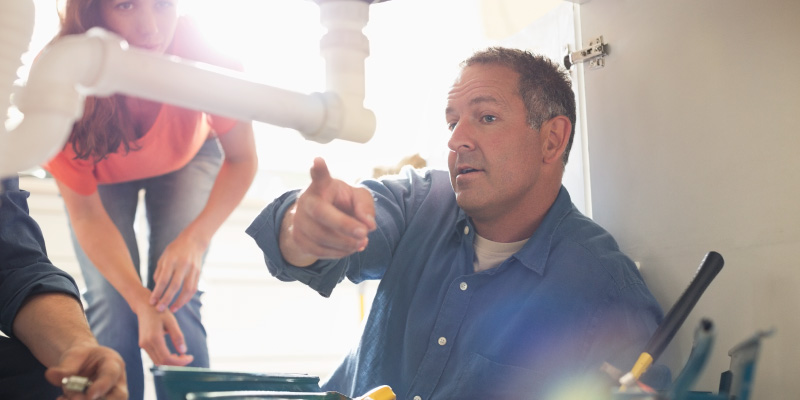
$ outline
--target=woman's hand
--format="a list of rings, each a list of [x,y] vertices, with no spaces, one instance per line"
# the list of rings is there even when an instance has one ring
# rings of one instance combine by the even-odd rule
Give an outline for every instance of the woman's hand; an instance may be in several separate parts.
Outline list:
[[[150,298],[150,302],[159,312],[168,309],[174,313],[191,300],[197,289],[202,267],[202,259],[208,245],[208,240],[195,239],[190,232],[185,230],[171,243],[167,246],[159,259],[154,275],[155,285]],[[175,302],[171,303],[176,296]]]
[[[143,303],[141,306],[134,310],[137,315],[139,323],[139,346],[147,352],[151,360],[157,365],[162,365],[185,366],[193,361],[193,356],[186,354],[188,350],[184,338],[183,334],[172,312],[168,311],[159,312],[156,308]],[[172,354],[166,344],[165,337],[168,334],[175,348],[180,354]]]
[[[257,168],[257,158],[251,122],[239,122],[230,131],[219,137],[219,141],[224,151],[225,157],[205,207],[201,212],[164,251],[160,258],[154,275],[155,285],[149,303],[162,311],[168,308],[174,313],[191,300],[197,289],[202,266],[202,258],[214,234],[241,201],[254,178]]]

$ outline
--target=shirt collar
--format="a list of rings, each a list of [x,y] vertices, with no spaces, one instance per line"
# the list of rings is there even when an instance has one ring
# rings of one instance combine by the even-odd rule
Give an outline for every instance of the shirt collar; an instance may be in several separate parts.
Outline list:
[[[551,245],[556,231],[561,222],[573,208],[570,195],[562,185],[557,196],[557,197],[546,214],[539,226],[522,249],[512,256],[520,261],[524,266],[543,276],[544,271],[550,252]],[[471,221],[463,210],[459,208],[456,226],[456,234],[462,232],[465,225],[469,225],[470,229],[474,229]]]

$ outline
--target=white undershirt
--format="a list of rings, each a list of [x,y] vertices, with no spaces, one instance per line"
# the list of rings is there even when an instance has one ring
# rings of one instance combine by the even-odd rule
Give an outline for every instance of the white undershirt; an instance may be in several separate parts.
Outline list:
[[[493,268],[499,265],[524,246],[528,239],[510,243],[495,242],[482,237],[476,234],[474,240],[473,244],[476,256],[474,262],[475,273]]]

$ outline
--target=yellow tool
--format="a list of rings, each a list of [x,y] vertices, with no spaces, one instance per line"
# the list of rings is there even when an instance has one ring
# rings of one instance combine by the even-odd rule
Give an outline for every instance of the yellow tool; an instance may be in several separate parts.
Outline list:
[[[396,398],[395,394],[389,386],[384,385],[377,388],[373,389],[367,393],[360,397],[356,398],[352,400],[395,400]]]
[[[630,372],[620,378],[621,392],[627,387],[633,385],[658,357],[678,330],[705,290],[723,267],[724,261],[719,253],[712,251],[707,253],[690,284],[678,300],[668,312],[661,323],[651,337],[644,350]]]

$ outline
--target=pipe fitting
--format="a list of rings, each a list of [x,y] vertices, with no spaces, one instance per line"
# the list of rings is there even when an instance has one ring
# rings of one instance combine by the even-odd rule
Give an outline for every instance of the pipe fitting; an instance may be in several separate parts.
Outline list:
[[[362,31],[369,19],[369,8],[371,1],[359,0],[327,0],[319,2],[321,24],[328,29],[320,43],[321,56],[325,59],[327,93],[324,97],[326,104],[326,120],[322,131],[306,138],[324,143],[337,138],[363,143],[369,141],[374,134],[376,126],[376,119],[374,113],[363,106],[365,95],[365,60],[369,55],[369,41]]]
[[[376,120],[374,113],[363,106],[365,91],[364,61],[369,54],[369,43],[362,31],[368,20],[369,0],[319,0],[321,22],[329,30],[321,42],[321,53],[326,62],[326,92],[307,95],[256,83],[229,71],[129,47],[121,37],[100,28],[93,28],[85,34],[61,38],[42,52],[32,67],[26,85],[14,96],[16,105],[24,115],[22,122],[11,132],[0,131],[0,177],[33,167],[45,161],[63,147],[75,120],[81,117],[86,95],[105,96],[117,93],[140,97],[244,120],[255,120],[298,130],[305,138],[325,144],[336,138],[364,143],[374,135]],[[0,79],[8,82],[1,82],[0,105],[10,106],[9,100],[21,56],[27,48],[33,29],[33,0],[4,1],[0,10],[0,31],[4,40],[0,41]]]
[[[319,98],[324,104],[325,114],[322,127],[318,130],[313,132],[300,132],[304,138],[320,143],[327,143],[335,139],[341,139],[361,143],[365,143],[371,139],[376,129],[376,117],[372,111],[363,107],[360,98],[351,98],[343,97],[333,92],[313,93],[312,96]]]
[[[31,68],[28,81],[15,98],[15,103],[23,114],[47,112],[64,115],[76,119],[82,115],[84,102],[87,92],[86,88],[96,80],[100,71],[99,65],[104,56],[102,44],[99,40],[85,36],[68,36],[54,43],[43,51]]]

